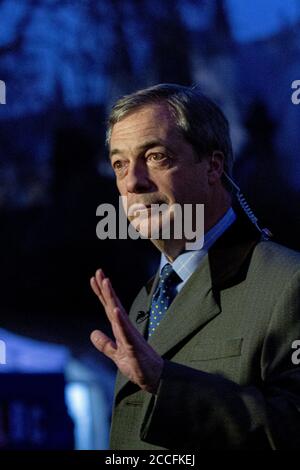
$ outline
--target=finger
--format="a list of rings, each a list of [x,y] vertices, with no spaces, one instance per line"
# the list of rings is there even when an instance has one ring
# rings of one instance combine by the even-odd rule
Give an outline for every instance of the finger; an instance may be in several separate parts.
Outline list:
[[[95,277],[98,289],[98,290],[101,294],[102,298],[106,304],[110,300],[115,302],[110,304],[111,308],[114,308],[115,306],[119,306],[119,308],[123,309],[123,307],[118,297],[115,292],[109,279],[109,278],[105,277],[104,273],[102,269],[98,269],[96,272]],[[109,284],[109,288],[107,291],[108,296],[106,298],[104,285],[105,285],[107,281],[106,282],[107,279]]]
[[[139,343],[139,335],[145,341],[137,330],[131,323],[127,314],[120,309],[119,307],[115,307],[113,310],[111,323],[112,327],[113,333],[115,337],[117,345],[121,344],[127,348],[134,350]]]
[[[123,306],[114,289],[109,278],[109,286],[111,293],[115,301],[115,302],[120,309],[121,310],[125,313],[125,310]],[[127,318],[127,315],[126,316]]]
[[[102,284],[105,277],[104,273],[102,269],[98,269],[95,274],[95,279],[102,296],[103,300],[104,299],[103,294],[103,288]]]
[[[90,337],[91,341],[96,348],[97,349],[111,359],[114,360],[116,351],[117,351],[117,347],[114,341],[112,340],[101,331],[99,330],[95,330],[91,333]]]
[[[97,297],[100,297],[101,295],[101,291],[98,286],[98,285],[94,276],[90,278],[90,284],[94,293],[95,293]]]
[[[102,289],[102,281],[104,280],[105,276],[102,269],[98,269],[95,274],[96,281],[98,284],[100,289]]]
[[[106,303],[103,296],[101,291],[95,278],[96,277],[92,277],[90,280],[90,284],[93,291],[99,299],[104,307],[105,307]]]
[[[118,306],[120,310],[125,311],[122,305],[113,288],[109,278],[105,278],[102,283],[103,288],[102,292],[104,299],[111,311]]]

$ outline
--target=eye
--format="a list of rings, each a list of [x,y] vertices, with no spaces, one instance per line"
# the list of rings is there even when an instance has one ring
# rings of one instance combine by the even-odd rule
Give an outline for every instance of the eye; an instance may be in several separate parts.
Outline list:
[[[155,152],[157,153],[151,153],[151,154],[147,156],[147,160],[154,161],[152,162],[159,163],[165,161],[167,159],[167,155],[163,153],[159,152]]]
[[[123,162],[121,160],[117,160],[113,162],[112,165],[113,169],[116,171],[121,170],[123,167]]]

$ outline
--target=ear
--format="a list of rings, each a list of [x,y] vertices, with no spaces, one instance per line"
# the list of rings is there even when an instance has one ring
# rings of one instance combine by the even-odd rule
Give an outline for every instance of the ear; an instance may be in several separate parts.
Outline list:
[[[209,184],[213,185],[220,181],[224,170],[224,160],[225,158],[223,152],[219,151],[214,151],[210,157],[209,158],[208,179]]]

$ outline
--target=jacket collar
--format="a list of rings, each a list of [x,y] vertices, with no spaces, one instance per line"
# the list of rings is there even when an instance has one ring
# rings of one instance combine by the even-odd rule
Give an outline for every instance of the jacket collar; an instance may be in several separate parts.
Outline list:
[[[211,248],[208,255],[212,282],[212,286],[214,290],[221,290],[231,286],[240,282],[245,278],[253,250],[255,246],[261,239],[261,234],[250,221],[243,211],[237,208],[234,209],[237,214],[237,218],[233,224],[227,229]]]

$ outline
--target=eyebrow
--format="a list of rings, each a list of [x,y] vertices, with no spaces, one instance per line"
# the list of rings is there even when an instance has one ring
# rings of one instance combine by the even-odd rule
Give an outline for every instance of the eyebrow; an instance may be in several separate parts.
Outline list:
[[[161,146],[166,147],[166,146],[167,145],[158,139],[154,139],[156,140],[152,140],[148,141],[137,147],[136,148],[137,151],[139,152],[147,150],[147,149],[152,148],[157,146]],[[125,153],[121,150],[116,148],[109,152],[109,155],[110,159],[115,155],[120,155],[123,153]]]

